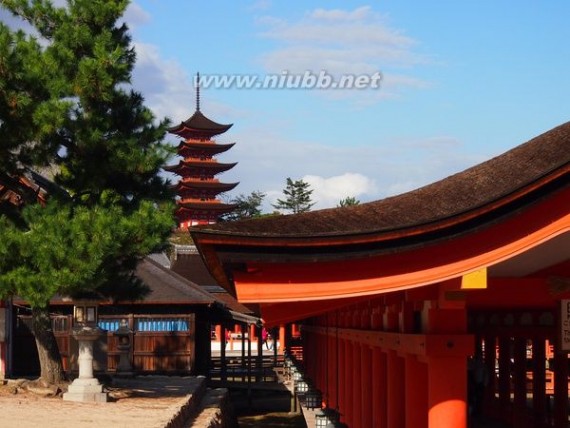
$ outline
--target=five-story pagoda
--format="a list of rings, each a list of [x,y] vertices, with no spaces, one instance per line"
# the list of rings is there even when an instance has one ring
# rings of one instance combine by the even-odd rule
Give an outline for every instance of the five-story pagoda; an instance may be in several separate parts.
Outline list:
[[[177,135],[183,139],[177,149],[177,154],[184,158],[177,164],[165,167],[166,171],[172,172],[182,177],[176,186],[178,198],[176,213],[179,228],[187,228],[194,225],[215,223],[220,216],[233,210],[236,205],[224,203],[217,196],[236,187],[238,183],[222,183],[215,176],[234,167],[237,163],[219,163],[215,156],[230,149],[236,143],[218,144],[211,138],[226,132],[233,124],[224,125],[217,123],[204,116],[200,110],[199,77],[198,75],[196,90],[196,110],[190,118],[176,126],[169,129],[170,133]]]

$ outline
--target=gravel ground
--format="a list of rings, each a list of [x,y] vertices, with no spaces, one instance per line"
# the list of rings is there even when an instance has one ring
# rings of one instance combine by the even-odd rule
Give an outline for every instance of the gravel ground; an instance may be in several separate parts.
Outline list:
[[[96,427],[155,428],[163,427],[202,382],[203,378],[185,377],[148,376],[134,379],[127,379],[116,382],[105,389],[109,392],[109,403],[82,403],[63,401],[60,395],[49,397],[41,395],[39,389],[34,393],[24,386],[18,387],[13,381],[0,387],[0,407],[2,415],[0,419],[0,428],[16,427],[21,428],[92,428]]]

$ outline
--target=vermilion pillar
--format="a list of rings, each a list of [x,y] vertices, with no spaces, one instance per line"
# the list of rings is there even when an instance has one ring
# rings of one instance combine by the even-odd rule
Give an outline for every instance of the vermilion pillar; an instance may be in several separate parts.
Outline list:
[[[388,351],[387,356],[387,428],[401,428],[405,426],[405,387],[404,362],[403,358],[399,357],[395,351]]]
[[[353,363],[352,370],[353,374],[352,381],[353,382],[352,387],[352,423],[349,425],[353,428],[361,428],[362,415],[361,413],[362,391],[362,377],[361,354],[362,345],[354,342],[352,347],[353,359]]]
[[[371,402],[372,410],[372,427],[387,427],[387,354],[377,347],[374,347],[372,351],[372,404]]]
[[[428,428],[467,428],[467,407],[466,403],[467,391],[467,366],[465,357],[460,356],[458,357],[433,357],[429,358],[427,367],[428,401]]]
[[[352,426],[354,410],[353,407],[352,397],[353,387],[353,368],[354,364],[353,351],[353,343],[349,340],[344,340],[345,350],[345,361],[346,367],[344,375],[344,384],[342,389],[345,389],[343,409],[344,416],[344,420],[349,427]]]
[[[373,377],[372,360],[372,350],[368,345],[363,345],[361,348],[361,399],[360,403],[361,425],[364,428],[374,426],[372,422],[373,403],[372,388]]]
[[[425,363],[419,362],[417,356],[409,355],[405,357],[405,411],[406,409],[405,424],[406,428],[418,428],[427,426],[428,405],[427,382],[427,367]]]
[[[285,331],[285,327],[284,325],[280,325],[279,328],[279,347],[278,351],[282,354],[285,351],[286,347]]]
[[[338,407],[338,402],[337,398],[338,394],[337,388],[338,378],[337,380],[338,372],[338,342],[336,337],[330,337],[328,343],[328,388],[328,392],[323,396],[326,398],[328,406],[334,409]]]
[[[346,407],[346,385],[344,385],[345,379],[345,373],[347,370],[347,364],[346,353],[345,340],[339,338],[339,345],[338,353],[339,357],[338,362],[337,385],[338,389],[338,408],[341,414],[341,418],[345,423],[346,419],[345,409]]]

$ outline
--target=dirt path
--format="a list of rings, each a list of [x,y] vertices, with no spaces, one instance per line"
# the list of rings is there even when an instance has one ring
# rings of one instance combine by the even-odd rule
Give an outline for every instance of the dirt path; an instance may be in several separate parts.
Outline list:
[[[42,397],[19,388],[15,395],[13,385],[0,386],[0,428],[93,428],[97,427],[154,428],[163,427],[181,405],[199,384],[196,378],[185,378],[150,376],[142,379],[121,381],[108,388],[110,400],[108,403],[82,403],[63,401],[61,397]]]

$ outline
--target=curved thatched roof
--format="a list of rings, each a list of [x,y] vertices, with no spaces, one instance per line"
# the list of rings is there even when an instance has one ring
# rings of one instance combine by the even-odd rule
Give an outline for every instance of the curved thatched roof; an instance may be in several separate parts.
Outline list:
[[[278,216],[196,227],[193,231],[200,235],[208,234],[266,238],[300,238],[371,234],[382,234],[399,231],[405,234],[409,229],[436,228],[438,224],[458,221],[462,218],[472,218],[506,204],[553,180],[568,180],[570,169],[570,121],[549,131],[503,154],[471,168],[424,187],[396,196],[360,205],[322,210],[293,215]]]

